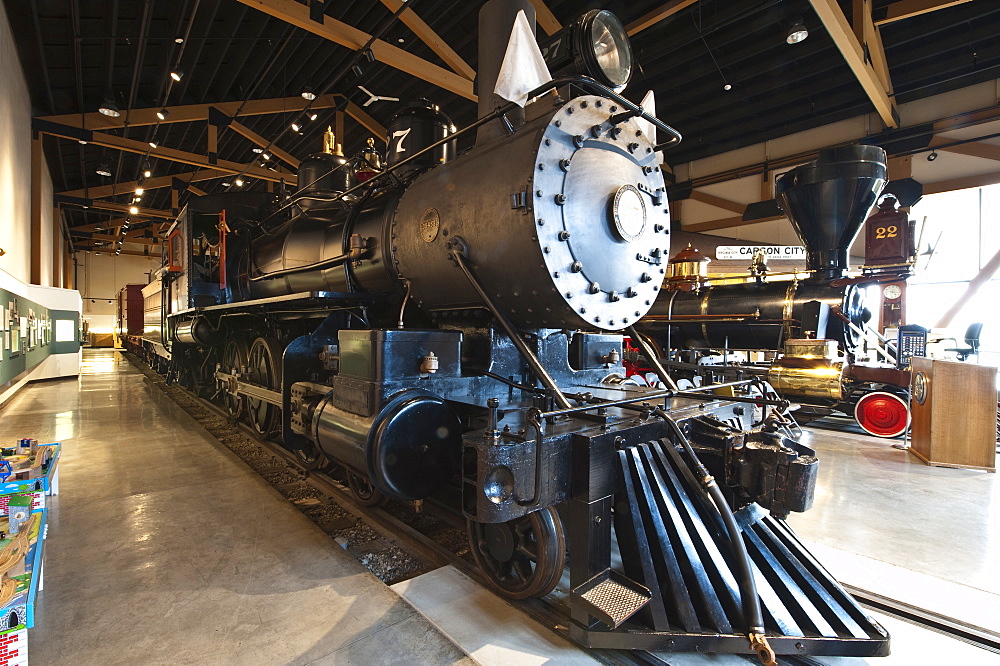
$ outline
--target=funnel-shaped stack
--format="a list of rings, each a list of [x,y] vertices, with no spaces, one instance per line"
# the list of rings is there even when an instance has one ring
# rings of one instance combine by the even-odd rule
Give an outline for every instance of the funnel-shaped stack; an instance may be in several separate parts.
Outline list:
[[[789,218],[807,251],[807,267],[815,279],[834,279],[844,276],[848,269],[848,250],[886,183],[886,153],[877,146],[856,145],[822,150],[816,160],[792,169],[777,180],[776,198],[779,205]]]

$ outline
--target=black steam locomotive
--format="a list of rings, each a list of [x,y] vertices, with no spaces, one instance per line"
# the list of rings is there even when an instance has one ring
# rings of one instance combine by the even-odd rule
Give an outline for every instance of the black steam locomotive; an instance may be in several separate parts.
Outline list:
[[[801,280],[748,279],[745,283],[702,287],[690,261],[674,261],[674,274],[639,327],[673,360],[668,365],[687,377],[714,380],[753,375],[767,379],[781,396],[801,402],[800,417],[813,418],[840,411],[854,416],[860,426],[872,435],[887,437],[901,436],[909,424],[908,393],[909,373],[891,364],[860,362],[858,351],[863,332],[871,316],[865,302],[865,284],[848,278],[848,250],[886,183],[886,155],[878,146],[857,145],[824,150],[816,160],[791,170],[777,179],[777,200],[806,248],[808,277]],[[781,357],[757,363],[727,362],[728,355],[744,350],[780,353]]]
[[[276,437],[307,464],[337,464],[359,502],[431,500],[446,504],[466,516],[472,555],[496,590],[512,598],[547,595],[560,583],[568,557],[570,634],[579,643],[602,648],[757,653],[770,664],[776,654],[887,654],[889,637],[806,551],[781,517],[811,506],[818,465],[812,451],[790,438],[779,416],[753,421],[754,398],[738,395],[750,382],[685,392],[637,387],[623,381],[622,334],[650,311],[660,289],[669,241],[669,216],[656,151],[680,139],[676,132],[613,90],[627,83],[631,57],[624,29],[610,13],[594,11],[568,29],[593,76],[562,76],[531,91],[525,109],[481,95],[480,120],[459,132],[435,106],[422,102],[407,107],[392,120],[384,169],[371,153],[346,160],[328,138],[326,150],[301,162],[297,192],[285,201],[261,193],[205,196],[190,203],[170,230],[163,268],[146,288],[147,330],[132,347],[180,381],[215,397],[264,435]],[[490,0],[480,17],[482,34],[507,34],[518,10],[535,15],[528,2]],[[650,361],[668,387],[673,382],[647,346]],[[474,146],[458,154],[456,148],[478,131]],[[658,146],[649,124],[670,138]],[[495,54],[480,54],[480,64],[501,62]],[[480,90],[497,74],[480,71]]]

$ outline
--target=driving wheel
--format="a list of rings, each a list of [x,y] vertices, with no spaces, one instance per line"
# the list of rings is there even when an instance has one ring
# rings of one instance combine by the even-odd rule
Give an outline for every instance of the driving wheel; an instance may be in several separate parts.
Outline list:
[[[249,382],[275,391],[281,391],[281,349],[277,341],[271,338],[260,337],[255,339],[249,350],[246,375]],[[268,436],[276,430],[279,424],[280,410],[278,406],[265,401],[247,397],[246,402],[250,424],[259,435]]]

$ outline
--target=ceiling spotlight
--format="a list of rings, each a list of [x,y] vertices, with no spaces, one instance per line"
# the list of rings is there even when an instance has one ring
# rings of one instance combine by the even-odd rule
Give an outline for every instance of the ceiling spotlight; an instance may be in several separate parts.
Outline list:
[[[181,44],[184,42],[184,38],[182,37],[176,37],[173,41],[177,44]]]
[[[102,160],[96,170],[96,173],[101,176],[108,177],[112,175],[110,162],[106,160]]]
[[[938,155],[937,151],[932,151],[931,153],[927,155],[927,161],[933,161],[937,159]]]
[[[268,160],[270,159],[270,155],[266,153],[262,153],[261,156],[264,160]]]
[[[314,121],[317,119],[318,115],[318,114],[314,112],[309,114],[309,121]]]
[[[254,147],[252,148],[252,152],[256,154],[260,154],[263,153],[264,149],[258,146],[259,147]]]
[[[162,109],[156,112],[156,115],[159,120],[164,120],[168,117],[169,113],[169,112],[166,108],[162,108]]]
[[[170,71],[170,76],[173,81],[178,82],[184,77],[184,72],[181,68],[177,67]]]
[[[140,186],[135,188],[135,195],[138,196],[142,196],[144,193],[144,188]]]
[[[87,145],[88,143],[87,141],[83,140],[78,140],[79,144],[82,145]]]
[[[291,129],[296,132],[299,132],[301,128],[297,121],[291,124]]]
[[[786,42],[789,44],[796,44],[802,42],[808,37],[809,33],[801,17],[795,19],[790,27],[786,36]]]
[[[150,141],[149,144],[150,147],[154,149],[157,148],[157,143],[153,141]]]
[[[301,92],[301,97],[308,101],[312,101],[316,99],[316,95],[310,88],[306,88]]]
[[[100,106],[98,110],[103,115],[110,117],[117,118],[121,116],[120,110],[109,95]]]
[[[138,214],[139,210],[134,204],[133,206],[132,206],[128,209],[130,214]]]
[[[148,168],[146,168],[143,173],[144,177],[149,178],[151,175],[151,170]]]
[[[239,178],[236,178],[234,182],[237,187],[241,187],[245,184],[244,183],[243,179],[238,177]]]
[[[227,187],[227,188],[231,186],[231,183],[227,181],[223,181],[222,184],[223,187]]]
[[[730,91],[732,89],[732,85],[728,83],[726,83],[723,88],[725,92],[726,91]]]

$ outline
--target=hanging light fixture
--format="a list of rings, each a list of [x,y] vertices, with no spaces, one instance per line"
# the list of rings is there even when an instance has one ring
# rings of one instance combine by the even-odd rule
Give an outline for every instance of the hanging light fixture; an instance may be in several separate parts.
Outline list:
[[[174,67],[170,72],[170,76],[173,81],[178,82],[182,79],[184,75],[184,71],[179,67]]]
[[[244,181],[241,177],[237,177],[234,182],[237,187],[241,187],[244,185]]]
[[[143,165],[143,174],[144,178],[149,178],[151,175],[151,166],[148,160],[146,160]]]
[[[100,163],[96,171],[97,174],[104,177],[111,177],[112,174],[111,169],[111,162],[105,159],[100,161]]]
[[[786,35],[786,42],[789,44],[796,44],[805,40],[810,35],[801,17],[797,17],[792,23]]]
[[[313,92],[311,87],[307,86],[301,93],[301,97],[308,101],[312,101],[316,99],[317,95]]]
[[[113,100],[113,96],[109,94],[106,97],[104,101],[97,110],[102,114],[109,117],[117,118],[121,116],[121,113],[118,107]]]
[[[140,186],[139,186],[135,188],[135,194],[137,197],[141,197],[144,193],[144,188]]]
[[[130,214],[138,214],[139,210],[137,206],[133,205],[128,209]]]
[[[169,115],[169,111],[165,108],[163,108],[155,113],[157,118],[162,121],[166,119]]]
[[[157,148],[157,143],[153,141],[149,141],[149,146],[153,149]]]
[[[298,132],[300,131],[301,127],[297,120],[292,122],[290,127],[293,131]]]

